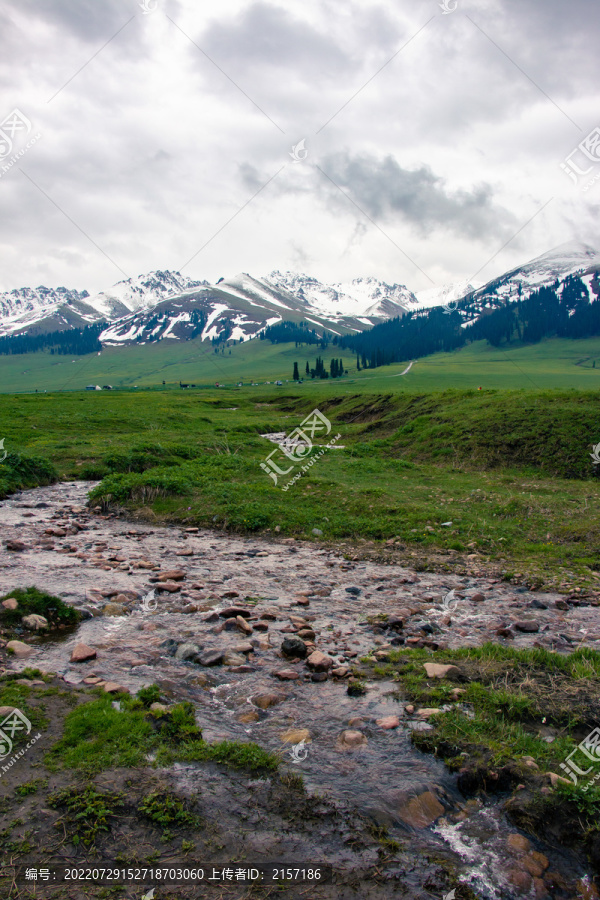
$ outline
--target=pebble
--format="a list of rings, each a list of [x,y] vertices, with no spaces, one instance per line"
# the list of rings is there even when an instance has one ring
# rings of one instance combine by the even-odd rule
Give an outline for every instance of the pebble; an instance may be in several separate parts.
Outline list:
[[[299,672],[294,670],[285,669],[283,670],[275,670],[271,672],[271,675],[279,680],[284,681],[289,681],[298,680],[300,676]]]
[[[104,683],[104,693],[116,693],[121,692],[130,693],[127,688],[115,682],[108,682]]]
[[[43,616],[35,614],[22,617],[22,624],[29,630],[35,631],[44,630],[49,628],[48,620]]]
[[[5,609],[10,610],[16,610],[18,607],[18,601],[14,598],[7,598],[6,600],[2,601],[2,605]]]
[[[5,545],[7,550],[13,552],[23,552],[28,549],[27,545],[24,542],[16,540],[8,540]]]
[[[319,673],[327,672],[333,666],[333,661],[331,657],[319,651],[315,651],[307,658],[307,666],[313,671]]]
[[[424,667],[429,678],[434,678],[441,679],[446,678],[455,679],[461,675],[460,671],[458,667],[454,665],[447,665],[431,663],[425,663]]]
[[[248,623],[244,617],[238,615],[235,620],[237,625],[238,630],[245,634],[250,635],[253,631],[252,626]]]
[[[361,731],[349,729],[342,731],[337,741],[336,747],[340,749],[353,749],[364,746],[369,742],[367,738]]]
[[[522,620],[514,623],[514,627],[519,631],[525,633],[537,633],[539,630],[539,626],[536,622],[529,620]]]
[[[222,664],[225,653],[225,650],[208,650],[200,654],[197,660],[199,664],[206,667],[218,665]]]
[[[252,613],[248,608],[234,606],[230,606],[223,609],[219,612],[219,617],[226,619],[235,618],[239,616],[246,618],[251,618]]]
[[[299,658],[305,658],[307,655],[307,650],[305,642],[301,639],[297,637],[290,637],[284,639],[281,645],[281,651],[284,656]]]
[[[266,692],[264,693],[256,694],[251,699],[252,703],[261,709],[265,710],[286,700],[288,695],[277,693]]]
[[[182,581],[186,578],[186,573],[182,570],[169,570],[164,572],[159,572],[157,577],[159,582],[175,582]]]
[[[444,808],[432,791],[427,791],[407,801],[398,811],[398,817],[407,824],[412,827],[423,828],[429,827],[434,822],[444,813]]]
[[[32,655],[33,651],[32,647],[18,640],[11,640],[6,645],[7,649],[13,653],[18,658],[26,658]]]
[[[111,603],[103,605],[102,612],[104,616],[115,617],[122,616],[126,615],[126,610],[123,604]]]
[[[72,651],[70,661],[74,663],[88,661],[97,657],[97,651],[83,643],[78,643]]]
[[[201,648],[195,643],[183,643],[178,646],[175,654],[175,658],[182,661],[193,660],[200,652]]]
[[[390,730],[399,727],[400,721],[398,717],[393,715],[385,717],[376,720],[376,725],[381,728],[385,730]]]

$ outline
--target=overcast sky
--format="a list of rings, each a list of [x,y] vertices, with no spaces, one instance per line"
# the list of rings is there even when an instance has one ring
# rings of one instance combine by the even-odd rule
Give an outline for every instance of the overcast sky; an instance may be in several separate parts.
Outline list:
[[[579,168],[595,167],[575,185],[560,166],[600,122],[599,18],[596,0],[444,0],[451,12],[444,14],[439,0],[260,2],[221,0],[214,4],[178,0],[3,0],[0,16],[3,52],[0,58],[1,101],[0,162],[0,290],[41,284],[99,291],[122,279],[157,269],[173,269],[209,282],[244,271],[260,277],[274,269],[295,269],[332,282],[368,274],[416,290],[475,276],[482,282],[563,242],[576,240],[599,246],[600,181],[583,189],[600,167],[600,149],[572,158]],[[1,140],[16,129],[12,148]],[[15,109],[25,118],[9,119]]]

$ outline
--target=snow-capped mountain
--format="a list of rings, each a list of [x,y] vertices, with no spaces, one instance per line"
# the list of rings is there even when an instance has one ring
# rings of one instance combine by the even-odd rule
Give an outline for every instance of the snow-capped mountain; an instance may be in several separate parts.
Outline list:
[[[439,306],[444,306],[449,303],[457,302],[467,295],[472,293],[483,285],[481,282],[464,280],[464,281],[449,284],[438,287],[429,288],[419,291],[415,295],[420,309],[424,309]]]
[[[282,321],[307,322],[319,333],[326,331],[339,335],[358,332],[391,318],[455,301],[469,306],[468,319],[473,322],[483,310],[517,298],[520,289],[524,297],[536,289],[579,271],[593,295],[597,292],[600,253],[586,245],[573,243],[563,245],[483,285],[466,281],[420,291],[416,295],[403,285],[392,284],[370,277],[328,284],[302,273],[273,271],[267,277],[257,278],[245,273],[211,283],[192,279],[177,272],[159,270],[120,282],[107,290],[92,296],[86,291],[44,288],[15,290],[0,295],[0,335],[23,333],[33,334],[79,327],[102,321],[108,324],[100,339],[107,344],[147,343],[163,339],[186,340],[191,338],[240,340],[254,337],[266,327]]]
[[[195,289],[209,286],[207,281],[200,282],[172,271],[166,271],[157,271],[119,282],[109,289],[90,297],[87,302],[92,307],[105,319],[111,320],[141,309],[149,309],[171,296],[177,296]]]
[[[182,340],[200,336],[204,341],[226,336],[228,340],[244,340],[254,337],[267,327],[285,320],[298,323],[302,321],[310,323],[319,334],[328,331],[338,335],[360,331],[389,317],[402,314],[404,309],[388,302],[389,314],[383,314],[383,299],[377,316],[344,314],[342,310],[327,314],[300,294],[286,288],[284,283],[277,284],[272,280],[255,278],[245,272],[227,279],[220,279],[218,283],[172,296],[149,308],[139,308],[131,314],[113,321],[101,335],[102,343],[113,344],[154,341],[163,339]],[[363,300],[360,311],[369,306]],[[326,285],[319,285],[322,291],[328,290]],[[297,279],[310,280],[303,276],[296,276]]]
[[[169,296],[204,285],[209,282],[198,282],[177,272],[155,271],[137,278],[119,282],[110,289],[92,296],[86,291],[69,290],[63,287],[52,289],[40,286],[36,289],[25,288],[0,294],[0,335],[26,332],[32,334],[85,326],[102,320],[113,321],[139,308],[150,308]]]
[[[89,296],[87,291],[70,290],[64,287],[59,287],[55,289],[51,289],[41,286],[35,289],[29,288],[16,289],[8,292],[0,293],[0,318],[4,319],[28,313],[34,310],[70,302],[83,300]]]
[[[356,318],[370,320],[364,325],[376,324],[372,319],[383,320],[397,316],[401,316],[407,311],[418,306],[417,298],[405,285],[390,285],[373,277],[359,278],[343,283],[324,284],[309,276],[297,273],[273,271],[264,280],[285,290],[302,300],[314,311],[334,321],[351,316]]]
[[[474,292],[473,299],[496,298],[503,300],[516,300],[520,288],[524,297],[544,286],[551,286],[557,279],[562,280],[572,274],[581,273],[586,283],[593,280],[594,273],[600,266],[600,253],[591,246],[576,242],[570,242],[559,246],[522,266],[516,268],[489,282]]]

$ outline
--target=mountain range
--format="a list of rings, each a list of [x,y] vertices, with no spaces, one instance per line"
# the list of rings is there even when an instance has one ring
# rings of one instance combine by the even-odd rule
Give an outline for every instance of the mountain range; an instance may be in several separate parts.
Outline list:
[[[403,316],[409,312],[468,300],[473,311],[504,303],[577,272],[581,274],[592,296],[597,295],[600,254],[592,247],[577,242],[561,246],[484,284],[469,281],[427,289],[414,293],[403,284],[389,284],[372,277],[357,278],[352,281],[326,284],[307,274],[275,271],[260,279],[244,273],[214,283],[194,280],[177,272],[158,270],[134,279],[127,279],[96,295],[65,288],[24,288],[0,294],[0,335],[39,334],[107,322],[100,339],[105,346],[155,342],[162,339],[183,340],[200,336],[204,339],[246,340],[256,336],[265,328],[281,321],[308,322],[319,335],[326,331],[339,336],[361,332],[389,319]]]

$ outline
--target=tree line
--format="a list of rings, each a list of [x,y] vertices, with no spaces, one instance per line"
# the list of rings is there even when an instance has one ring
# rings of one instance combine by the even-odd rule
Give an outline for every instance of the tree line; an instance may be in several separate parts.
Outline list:
[[[37,352],[49,350],[52,355],[84,355],[102,350],[102,345],[99,338],[100,333],[108,326],[103,322],[81,328],[72,328],[67,330],[50,332],[43,334],[34,335],[24,334],[0,337],[0,355],[10,355]]]
[[[556,280],[552,286],[542,287],[523,299],[521,287],[516,301],[503,303],[494,309],[480,308],[486,297],[474,302],[470,298],[463,300],[455,310],[439,308],[408,313],[380,324],[367,331],[352,336],[334,337],[333,344],[356,353],[357,369],[377,367],[442,352],[450,352],[475,341],[485,340],[492,346],[516,343],[536,343],[548,337],[578,338],[600,335],[600,302],[592,302],[588,288],[579,275],[569,275],[562,281]]]

